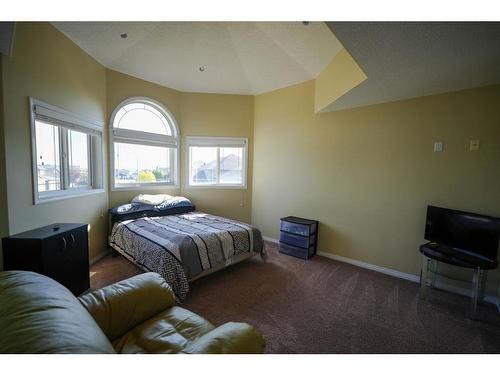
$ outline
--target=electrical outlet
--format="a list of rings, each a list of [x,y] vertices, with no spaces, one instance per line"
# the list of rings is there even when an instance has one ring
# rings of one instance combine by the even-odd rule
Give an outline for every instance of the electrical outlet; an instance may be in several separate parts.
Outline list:
[[[434,152],[442,152],[443,150],[443,142],[439,141],[438,141],[434,143]]]
[[[469,150],[472,151],[478,151],[480,147],[480,140],[470,140],[470,145]]]

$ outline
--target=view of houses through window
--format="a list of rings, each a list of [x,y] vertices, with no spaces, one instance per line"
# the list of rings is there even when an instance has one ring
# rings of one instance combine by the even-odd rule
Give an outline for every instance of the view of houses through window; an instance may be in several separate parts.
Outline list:
[[[164,147],[158,147],[147,145],[141,145],[115,142],[114,146],[115,156],[115,184],[119,186],[120,184],[141,183],[173,183],[173,174],[171,168],[171,149]]]
[[[67,186],[70,188],[90,187],[89,166],[89,144],[88,135],[84,133],[59,127],[59,126],[36,120],[35,122],[36,142],[37,176],[38,192],[56,191],[61,189],[65,185],[61,165],[61,161],[64,167],[67,162]]]
[[[215,147],[209,146],[189,146],[190,181],[190,185],[244,185],[244,147],[229,147],[219,146]]]

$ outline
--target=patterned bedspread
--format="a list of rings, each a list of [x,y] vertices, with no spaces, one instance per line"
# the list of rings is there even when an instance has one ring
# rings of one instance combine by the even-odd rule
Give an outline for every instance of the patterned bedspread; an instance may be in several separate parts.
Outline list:
[[[157,217],[148,217],[120,222],[114,225],[110,239],[110,244],[119,249],[137,263],[148,270],[161,274],[171,286],[180,301],[184,300],[189,290],[188,280],[211,268],[225,264],[234,256],[246,252],[255,252],[262,253],[264,249],[262,236],[259,230],[250,225],[240,222],[199,212],[193,212],[185,214]]]

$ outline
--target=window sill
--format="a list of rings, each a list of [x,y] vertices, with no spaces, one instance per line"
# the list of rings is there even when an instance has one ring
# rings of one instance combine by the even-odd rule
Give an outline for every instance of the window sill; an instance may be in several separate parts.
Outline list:
[[[101,188],[97,189],[92,189],[81,191],[83,190],[77,191],[65,191],[59,194],[52,195],[44,197],[39,197],[35,198],[35,205],[51,202],[68,199],[88,196],[97,194],[106,193],[105,189]]]
[[[127,186],[117,187],[116,186],[111,188],[111,191],[128,191],[147,190],[170,189],[180,189],[180,185],[165,184],[161,184],[153,185],[147,184],[149,185],[131,185]]]
[[[240,190],[246,190],[248,186],[244,185],[188,185],[187,184],[186,189],[198,189],[202,188],[209,189],[220,189],[235,190],[233,189]]]

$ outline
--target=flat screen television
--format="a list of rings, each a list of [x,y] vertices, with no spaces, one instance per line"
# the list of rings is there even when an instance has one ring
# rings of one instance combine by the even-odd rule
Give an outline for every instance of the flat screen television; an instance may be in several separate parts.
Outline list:
[[[427,213],[425,231],[425,239],[429,241],[474,253],[492,260],[496,262],[500,240],[500,218],[473,213],[432,206],[428,206]]]

